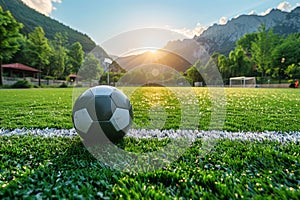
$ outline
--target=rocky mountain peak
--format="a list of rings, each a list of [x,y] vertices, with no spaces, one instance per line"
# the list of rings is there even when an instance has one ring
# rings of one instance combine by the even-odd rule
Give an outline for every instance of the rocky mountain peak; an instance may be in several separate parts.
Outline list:
[[[299,18],[300,20],[300,7],[298,7],[290,12],[284,12],[277,9],[270,10],[270,13],[264,16],[254,15],[242,15],[236,18],[231,19],[224,25],[219,25],[215,24],[210,27],[199,36],[194,39],[202,45],[208,47],[207,51],[211,53],[217,51],[221,53],[228,53],[234,46],[236,41],[242,37],[247,33],[251,33],[256,32],[261,24],[265,24],[267,29],[274,28],[274,32],[277,33],[282,34],[300,31]]]

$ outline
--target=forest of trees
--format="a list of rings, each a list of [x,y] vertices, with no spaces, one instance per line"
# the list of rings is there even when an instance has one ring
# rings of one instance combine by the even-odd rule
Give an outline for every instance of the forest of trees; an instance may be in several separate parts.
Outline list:
[[[225,84],[228,84],[230,77],[245,76],[255,77],[260,84],[271,82],[274,83],[291,82],[292,80],[300,78],[300,33],[295,33],[287,35],[282,35],[274,34],[272,29],[267,30],[265,25],[263,23],[259,28],[257,32],[247,34],[237,41],[235,49],[230,52],[229,55],[225,55],[215,52],[211,57],[212,60],[218,68]],[[203,73],[206,66],[201,66],[201,64],[197,63],[186,71],[187,78],[192,82],[203,81],[198,70],[200,69],[201,73]]]
[[[239,40],[236,43],[235,49],[231,51],[228,57],[222,55],[218,55],[218,60],[217,64],[224,80],[228,81],[229,77],[238,76],[253,76],[257,77],[260,83],[266,83],[267,80],[278,80],[278,83],[292,79],[300,78],[300,33],[291,34],[286,36],[275,35],[272,29],[266,30],[264,23],[258,28],[258,32],[247,34]]]
[[[68,34],[68,43],[72,44],[78,41],[82,45],[83,51],[88,52],[95,48],[96,44],[89,36],[71,28],[61,23],[56,20],[46,16],[25,5],[21,0],[0,0],[0,6],[5,10],[9,10],[16,20],[20,22],[24,25],[20,32],[25,35],[33,31],[35,27],[40,26],[44,29],[45,34],[48,39],[53,40],[57,32],[66,33]]]
[[[35,27],[32,31],[27,34],[22,33],[23,24],[17,21],[8,10],[3,10],[0,5],[0,85],[4,84],[2,81],[3,71],[1,65],[3,63],[13,63],[18,62],[33,67],[42,71],[42,78],[53,79],[61,79],[65,80],[68,75],[81,71],[85,71],[85,67],[89,67],[93,66],[92,71],[89,77],[95,79],[100,79],[101,83],[106,81],[106,74],[103,75],[103,68],[100,67],[100,62],[91,54],[84,59],[84,52],[80,42],[76,42],[70,43],[66,32],[57,32],[51,40],[47,38],[43,28],[40,26]],[[216,52],[211,57],[210,63],[214,62],[220,72],[224,82],[223,84],[228,84],[230,77],[243,76],[253,76],[257,78],[257,82],[261,84],[266,83],[270,81],[278,83],[287,82],[291,80],[300,78],[300,33],[295,33],[287,35],[279,35],[274,33],[272,29],[267,30],[263,23],[255,33],[250,33],[245,35],[236,42],[235,48],[227,56]],[[184,73],[186,77],[191,83],[196,82],[204,82],[199,72],[204,73],[212,70],[211,65],[201,66],[201,61],[198,61]],[[112,81],[115,82],[120,78],[120,74],[115,75]],[[205,82],[213,80],[216,77],[207,77],[212,80],[205,80]]]
[[[72,73],[76,74],[81,66],[84,62],[84,52],[80,43],[76,42],[69,44],[68,35],[67,33],[56,33],[53,40],[49,40],[45,35],[43,28],[39,26],[35,27],[33,31],[25,35],[20,32],[23,26],[23,24],[16,21],[16,19],[11,15],[10,11],[5,11],[0,7],[0,65],[0,85],[3,84],[2,80],[3,72],[1,64],[6,63],[21,63],[32,67],[42,71],[42,78],[53,79],[61,79],[65,80],[67,76]],[[101,73],[99,67],[97,73]]]

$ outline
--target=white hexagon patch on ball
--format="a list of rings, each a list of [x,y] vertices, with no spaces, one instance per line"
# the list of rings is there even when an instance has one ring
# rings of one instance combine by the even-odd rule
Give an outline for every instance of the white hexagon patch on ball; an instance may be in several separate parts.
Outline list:
[[[111,119],[110,120],[114,126],[117,130],[118,131],[119,131],[125,128],[130,124],[130,119],[129,121],[130,117],[129,110],[124,109],[120,108],[117,108],[114,113]]]
[[[84,133],[87,133],[93,121],[90,116],[86,108],[79,110],[75,112],[74,117],[74,124],[76,128]]]

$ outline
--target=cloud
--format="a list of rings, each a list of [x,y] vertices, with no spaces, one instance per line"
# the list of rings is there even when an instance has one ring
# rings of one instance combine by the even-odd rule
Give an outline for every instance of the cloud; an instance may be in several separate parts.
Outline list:
[[[270,13],[272,10],[273,9],[269,8],[267,10],[259,14],[262,16],[264,16]]]
[[[252,10],[252,11],[247,14],[249,15],[257,15],[257,12],[254,10]]]
[[[43,14],[47,16],[49,16],[50,15],[52,11],[56,9],[53,4],[54,3],[62,3],[62,0],[22,0],[26,5]]]
[[[285,1],[284,1],[280,3],[279,3],[277,7],[275,7],[279,10],[286,12],[290,12],[297,7],[300,6],[300,3],[296,3],[295,7],[294,5],[293,7],[289,2]],[[270,13],[272,9],[273,8],[270,8],[265,11],[261,13],[259,14],[263,16],[264,16]]]
[[[282,11],[289,12],[293,9],[290,3],[285,1],[283,2],[282,2],[277,6],[277,10],[278,9]]]
[[[219,24],[221,25],[225,25],[227,22],[228,21],[226,17],[221,17],[219,20]]]
[[[204,32],[207,28],[208,27],[203,26],[199,23],[197,23],[194,29],[189,29],[185,28],[179,29],[173,29],[171,28],[172,31],[179,33],[189,38],[193,38],[194,36],[198,36]]]

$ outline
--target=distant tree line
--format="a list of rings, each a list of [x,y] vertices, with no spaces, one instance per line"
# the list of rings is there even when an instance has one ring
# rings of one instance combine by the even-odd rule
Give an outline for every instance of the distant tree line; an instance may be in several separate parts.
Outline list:
[[[24,27],[19,31],[23,34],[26,35],[34,30],[35,27],[40,26],[44,29],[45,34],[48,39],[53,40],[57,32],[67,33],[68,37],[68,43],[72,44],[78,41],[82,46],[84,52],[89,52],[95,48],[96,44],[89,36],[71,28],[53,19],[42,14],[27,6],[20,0],[0,0],[0,6],[5,10],[10,10],[12,14],[16,20],[23,23]]]
[[[236,46],[234,50],[230,51],[229,55],[225,55],[215,52],[211,57],[211,61],[213,61],[219,70],[225,84],[229,84],[229,78],[239,76],[253,76],[257,77],[258,83],[265,83],[269,80],[275,81],[279,83],[283,81],[287,82],[288,80],[300,78],[300,33],[295,33],[287,35],[279,35],[274,33],[272,29],[267,30],[265,25],[263,24],[259,27],[257,32],[246,34],[236,42]],[[206,66],[202,66],[198,61],[195,65],[188,69],[185,73],[188,79],[192,82],[203,81],[203,79],[198,70],[202,73],[205,73],[206,68],[210,66],[209,64]]]
[[[92,69],[93,67],[91,78],[99,78],[101,73],[100,61],[95,58],[93,54],[89,55],[85,61],[84,56],[84,52],[80,43],[76,42],[69,44],[68,35],[67,33],[56,32],[54,39],[50,40],[46,37],[43,28],[39,26],[34,28],[34,30],[26,35],[22,34],[20,31],[23,27],[22,23],[17,22],[15,18],[11,15],[10,11],[5,11],[0,7],[0,81],[0,85],[3,85],[2,78],[3,74],[2,65],[3,63],[18,62],[32,67],[42,71],[42,78],[55,79],[64,79],[72,73],[77,74],[81,66],[84,68],[87,66],[91,67],[91,63],[93,64]]]
[[[84,72],[83,78],[90,81],[95,79],[104,84],[107,74],[103,74],[103,69],[100,65],[100,61],[92,53],[85,57],[81,42],[76,42],[70,43],[66,32],[56,32],[53,39],[47,39],[43,28],[39,26],[35,27],[32,31],[27,34],[20,33],[24,25],[16,20],[8,10],[5,11],[0,7],[0,85],[3,85],[2,78],[3,74],[2,63],[15,62],[19,62],[33,67],[42,71],[42,78],[55,79],[65,79],[70,73]],[[279,83],[292,79],[300,78],[300,33],[296,33],[287,35],[279,35],[274,33],[272,29],[267,30],[263,23],[255,33],[250,33],[245,35],[240,39],[236,43],[235,49],[230,52],[228,56],[216,52],[211,56],[211,60],[204,67],[199,60],[183,74],[191,83],[204,81],[202,76],[206,74],[217,74],[212,72],[212,62],[217,68],[221,74],[225,84],[228,84],[230,77],[241,76],[256,76],[259,83],[265,83],[269,80],[275,80]],[[116,82],[124,72],[111,74],[113,82]],[[210,76],[206,76],[206,82],[216,79],[216,77]]]

